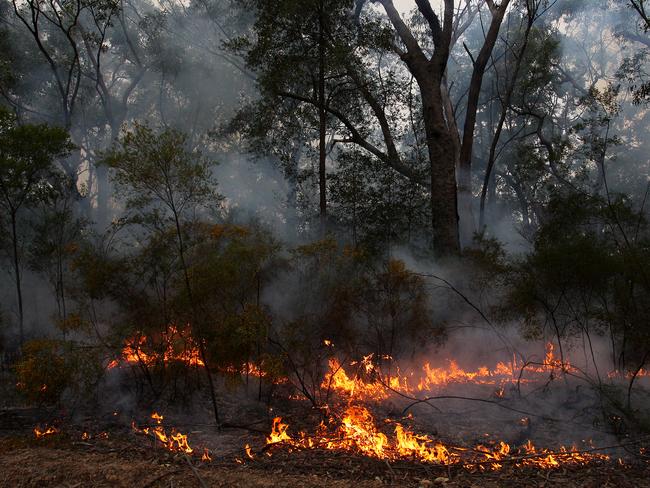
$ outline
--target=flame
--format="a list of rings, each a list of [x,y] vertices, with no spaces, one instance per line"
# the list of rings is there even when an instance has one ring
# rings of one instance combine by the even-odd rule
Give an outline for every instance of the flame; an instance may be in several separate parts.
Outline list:
[[[428,436],[422,435],[416,435],[409,431],[405,430],[402,425],[397,424],[395,428],[395,432],[397,443],[397,450],[400,455],[406,457],[411,457],[415,459],[438,464],[450,464],[455,461],[457,456],[453,454],[441,443],[432,441]]]
[[[357,448],[361,453],[382,459],[387,457],[386,450],[388,447],[389,442],[386,435],[376,430],[373,418],[369,411],[365,407],[357,406],[349,406],[344,415],[340,429],[340,433],[343,438],[342,442],[344,446],[352,448]]]
[[[251,448],[249,444],[246,444],[244,449],[246,454],[249,459],[254,459]]]
[[[290,437],[287,433],[288,425],[283,423],[281,417],[275,417],[273,421],[272,429],[270,434],[267,438],[267,444],[271,444],[286,441],[291,441]]]
[[[41,430],[40,426],[36,426],[33,430],[34,436],[35,434],[36,439],[40,439],[41,438],[59,433],[58,429],[52,426],[46,427],[42,429]]]
[[[208,449],[206,448],[205,447],[201,458],[201,460],[204,462],[208,462],[212,461],[212,457],[211,457]]]
[[[448,360],[445,367],[434,367],[427,361],[419,373],[402,374],[397,367],[397,373],[383,378],[381,372],[374,360],[374,355],[364,356],[361,361],[350,362],[350,366],[354,366],[357,370],[355,375],[350,376],[335,357],[329,360],[329,368],[321,385],[323,389],[331,389],[352,398],[368,400],[381,400],[390,396],[390,390],[410,394],[430,391],[447,386],[453,383],[470,383],[496,386],[495,396],[501,398],[505,396],[505,384],[510,383],[527,383],[535,380],[535,375],[573,372],[577,371],[570,363],[555,357],[553,343],[547,343],[545,347],[545,355],[541,363],[532,363],[520,364],[514,356],[511,361],[499,362],[492,368],[481,366],[473,371],[461,368],[456,360]],[[383,360],[392,360],[391,356],[384,356]]]
[[[181,433],[172,428],[169,435],[162,424],[164,417],[154,411],[151,415],[151,419],[155,421],[156,425],[152,427],[145,427],[141,429],[136,426],[135,422],[132,422],[132,427],[135,432],[144,433],[145,435],[149,435],[156,439],[167,449],[173,452],[182,452],[187,454],[191,454],[195,451],[190,446],[188,442],[187,435]]]
[[[174,362],[180,362],[190,366],[204,366],[197,343],[192,336],[189,326],[180,331],[175,325],[169,325],[165,331],[161,334],[160,345],[163,349],[161,353],[156,353],[151,346],[153,341],[143,334],[138,333],[125,341],[120,358],[114,359],[108,363],[107,368],[112,369],[124,363],[129,364],[143,364],[147,366],[151,366],[160,361],[165,363]]]
[[[389,436],[379,430],[373,417],[367,408],[357,405],[348,405],[336,429],[330,431],[322,421],[313,437],[301,432],[294,438],[288,434],[288,426],[279,416],[274,419],[270,435],[266,439],[267,444],[278,444],[290,447],[307,449],[322,448],[329,450],[343,450],[387,461],[410,460],[442,465],[458,465],[468,469],[493,470],[501,469],[506,462],[516,466],[528,466],[544,469],[550,469],[571,465],[583,465],[594,462],[610,460],[608,455],[582,451],[573,446],[569,448],[562,446],[556,451],[537,448],[530,440],[520,448],[514,449],[507,442],[499,441],[491,445],[478,445],[471,449],[458,446],[448,446],[423,434],[417,434],[408,430],[402,424],[395,422],[394,435]],[[249,458],[254,459],[247,444],[245,450]]]

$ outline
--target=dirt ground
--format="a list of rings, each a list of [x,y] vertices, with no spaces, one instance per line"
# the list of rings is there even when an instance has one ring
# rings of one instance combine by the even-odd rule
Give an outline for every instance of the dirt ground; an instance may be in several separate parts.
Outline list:
[[[650,469],[642,466],[624,467],[613,464],[585,467],[572,470],[537,471],[509,469],[488,473],[469,473],[463,470],[447,473],[444,468],[430,469],[414,463],[391,465],[347,455],[326,458],[317,452],[282,453],[255,461],[238,463],[236,459],[204,463],[195,458],[191,462],[183,455],[137,446],[116,447],[116,443],[73,442],[54,437],[46,439],[34,440],[0,437],[0,487],[40,487],[84,488],[89,487],[123,488],[244,487],[347,487],[364,488],[394,486],[427,488],[446,487],[450,488],[543,487],[626,488],[650,486]]]

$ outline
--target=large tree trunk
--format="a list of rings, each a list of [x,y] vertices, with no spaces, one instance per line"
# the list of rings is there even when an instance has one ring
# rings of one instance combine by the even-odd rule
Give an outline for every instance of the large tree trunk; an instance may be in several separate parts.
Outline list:
[[[422,97],[424,121],[431,172],[430,195],[432,218],[433,241],[435,253],[440,256],[460,255],[459,224],[457,204],[456,155],[454,140],[446,125],[443,110],[443,106],[440,88],[440,80],[430,79],[419,81]]]
[[[499,31],[509,4],[511,0],[502,0],[499,6],[489,5],[492,15],[492,19],[483,44],[476,59],[473,63],[473,70],[468,95],[466,114],[459,160],[458,181],[458,201],[461,225],[460,229],[461,241],[463,246],[471,245],[476,228],[472,207],[473,196],[471,176],[472,156],[477,114],[483,78],[491,55],[498,38]]]
[[[322,2],[320,2],[319,9],[319,62],[318,85],[319,117],[319,201],[321,232],[325,234],[326,228],[327,208],[326,189],[327,191],[326,178],[326,129],[325,84],[325,60],[324,15]]]

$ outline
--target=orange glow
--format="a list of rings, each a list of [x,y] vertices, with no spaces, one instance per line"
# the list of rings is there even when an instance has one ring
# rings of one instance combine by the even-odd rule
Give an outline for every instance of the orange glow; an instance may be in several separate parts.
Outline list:
[[[56,428],[51,426],[42,429],[39,425],[33,429],[34,436],[35,434],[36,439],[41,439],[41,438],[59,433],[59,430]]]
[[[562,361],[555,357],[553,343],[547,343],[545,350],[545,355],[541,363],[520,364],[514,356],[512,361],[499,362],[492,368],[481,366],[473,371],[461,368],[456,360],[449,360],[446,367],[433,367],[428,361],[424,364],[421,371],[405,375],[397,368],[396,373],[384,378],[374,361],[373,355],[364,356],[361,361],[349,363],[356,368],[356,374],[350,376],[335,357],[329,360],[329,368],[321,385],[324,390],[330,388],[338,393],[352,398],[368,400],[381,400],[390,396],[390,390],[410,394],[435,390],[453,383],[469,383],[496,386],[495,396],[504,397],[506,383],[528,383],[535,380],[539,375],[573,372],[577,370],[567,361]],[[392,360],[389,356],[383,360]]]
[[[248,458],[250,459],[254,459],[254,457],[252,453],[251,446],[250,448],[249,444],[246,444],[245,447],[245,452]]]
[[[151,366],[158,362],[168,363],[173,362],[181,362],[189,366],[204,366],[197,343],[193,338],[189,327],[180,331],[176,326],[170,325],[161,335],[159,344],[155,344],[144,335],[138,333],[126,341],[121,353],[120,358],[114,359],[108,363],[107,368],[112,369],[124,363],[133,365],[140,364]],[[162,352],[157,352],[155,348],[162,349]]]
[[[379,430],[371,413],[363,406],[352,405],[347,407],[337,427],[329,430],[322,422],[312,437],[301,431],[293,438],[288,433],[289,426],[278,417],[274,419],[271,433],[267,439],[267,444],[275,444],[306,449],[322,448],[328,450],[343,450],[387,461],[408,460],[444,465],[463,465],[466,469],[497,470],[503,467],[506,462],[515,466],[530,466],[542,469],[553,469],[561,466],[580,465],[609,460],[609,456],[604,454],[581,452],[574,446],[570,448],[562,446],[556,451],[536,448],[530,440],[522,448],[514,449],[506,442],[500,441],[490,445],[478,445],[471,449],[464,447],[446,445],[423,434],[417,434],[408,430],[401,423],[395,423],[394,435],[389,436]],[[246,444],[246,451],[251,459],[250,448]]]
[[[201,459],[204,462],[208,462],[212,461],[212,459],[211,457],[208,449],[204,448],[204,450]]]
[[[270,434],[267,438],[267,444],[276,443],[286,441],[290,441],[291,439],[287,433],[288,425],[283,423],[281,417],[276,417],[273,421],[272,429]]]
[[[187,435],[181,433],[172,428],[169,435],[162,424],[164,417],[156,412],[151,414],[151,419],[155,421],[156,425],[152,427],[145,427],[141,429],[136,426],[135,422],[132,422],[132,427],[135,432],[142,433],[152,437],[157,440],[167,449],[173,452],[182,452],[187,454],[191,454],[195,451],[188,444]]]

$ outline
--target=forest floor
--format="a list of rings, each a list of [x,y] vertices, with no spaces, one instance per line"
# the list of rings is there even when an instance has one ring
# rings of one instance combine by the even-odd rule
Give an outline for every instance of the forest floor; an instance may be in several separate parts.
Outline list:
[[[226,418],[235,419],[243,425],[215,431],[207,415],[173,417],[165,411],[165,427],[172,425],[189,435],[195,452],[192,456],[166,450],[149,436],[133,431],[131,413],[108,410],[102,413],[95,411],[87,415],[42,408],[30,408],[4,398],[0,389],[0,488],[60,488],[120,488],[307,487],[349,487],[478,488],[552,487],[581,488],[650,488],[650,463],[631,460],[622,465],[615,460],[574,467],[542,469],[516,467],[505,463],[501,469],[490,471],[471,471],[460,466],[449,467],[411,461],[387,462],[340,451],[287,449],[279,446],[268,451],[264,446],[269,424],[263,410],[247,409],[245,403],[234,402],[226,408]],[[56,425],[59,432],[36,440],[32,429],[37,426]],[[314,423],[301,409],[295,411],[290,423]],[[253,446],[254,459],[248,458],[243,447],[247,444]],[[211,461],[201,461],[204,448],[209,449]],[[150,419],[146,416],[140,418],[142,429]],[[460,436],[467,436],[466,432],[459,428]]]
[[[622,487],[650,487],[650,466],[636,465],[621,466],[614,462],[568,469],[539,470],[504,467],[500,471],[472,473],[460,468],[451,471],[446,468],[407,462],[390,464],[349,454],[317,451],[277,452],[272,457],[262,456],[258,459],[245,461],[237,457],[222,457],[208,462],[144,445],[119,435],[103,439],[79,441],[62,434],[41,439],[5,433],[0,434],[0,486],[9,488],[36,487],[57,487],[74,488],[97,487],[125,488],[240,487],[353,487],[360,488],[395,486],[426,488],[447,487],[495,488],[500,487]]]

